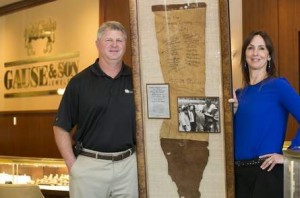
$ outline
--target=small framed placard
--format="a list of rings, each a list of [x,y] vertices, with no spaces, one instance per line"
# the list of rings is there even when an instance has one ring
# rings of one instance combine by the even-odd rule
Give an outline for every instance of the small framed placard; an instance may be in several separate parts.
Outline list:
[[[169,84],[148,84],[146,85],[147,95],[147,100],[148,114],[148,118],[158,118],[165,119],[170,118],[170,111],[169,88]]]

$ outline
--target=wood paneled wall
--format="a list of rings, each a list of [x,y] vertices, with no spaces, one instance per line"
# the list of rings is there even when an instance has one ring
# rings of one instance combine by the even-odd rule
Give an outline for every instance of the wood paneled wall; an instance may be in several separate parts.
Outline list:
[[[53,158],[61,158],[60,154],[55,143],[52,127],[54,120],[55,112],[51,111],[47,112],[43,111],[37,112],[12,112],[0,113],[0,127],[1,125],[0,134],[0,155],[30,157]]]
[[[277,53],[278,51],[278,47],[279,43],[278,38],[278,24],[279,26],[278,19],[278,9],[277,0],[243,0],[243,13],[242,11],[243,17],[243,38],[245,38],[251,31],[260,30],[266,31],[270,36],[273,42],[273,43]],[[278,62],[278,54],[276,54],[276,62]]]
[[[259,29],[265,30],[272,38],[275,48],[277,56],[276,60],[278,72],[280,76],[286,77],[298,93],[300,92],[300,81],[299,52],[300,12],[300,1],[296,0],[243,0],[243,36],[247,35],[251,31]],[[290,116],[289,120],[288,129],[286,140],[290,140],[295,135],[298,125],[294,118]]]
[[[105,21],[113,20],[119,22],[123,25],[126,30],[128,36],[127,39],[127,49],[124,56],[124,62],[130,66],[132,66],[132,64],[131,41],[130,34],[131,36],[130,23],[129,4],[129,0],[104,0],[100,1],[100,25]]]

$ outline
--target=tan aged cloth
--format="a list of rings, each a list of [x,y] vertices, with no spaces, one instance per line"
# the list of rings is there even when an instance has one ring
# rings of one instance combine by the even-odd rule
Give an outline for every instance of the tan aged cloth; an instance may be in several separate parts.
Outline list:
[[[206,8],[206,4],[202,3],[190,4],[190,7],[185,7],[188,5],[169,5],[165,6],[159,5],[151,7],[155,17],[155,23],[156,35],[158,43],[158,51],[160,59],[160,65],[162,70],[165,83],[169,83],[170,89],[170,103],[171,119],[164,121],[160,132],[161,138],[182,139],[186,139],[208,141],[208,134],[204,133],[200,134],[179,132],[178,127],[178,97],[201,97],[205,96],[205,73],[206,69],[205,64],[205,30]]]
[[[202,196],[199,190],[200,183],[206,166],[208,161],[209,152],[208,147],[208,133],[201,133],[179,132],[178,98],[182,97],[186,98],[201,97],[205,96],[205,35],[206,3],[200,3],[198,4],[191,4],[189,8],[186,4],[179,5],[153,6],[152,10],[155,16],[155,27],[158,44],[158,51],[160,60],[160,64],[164,80],[170,87],[170,104],[171,118],[163,121],[160,132],[160,140],[161,146],[168,163],[168,173],[177,186],[179,197],[184,197],[197,198]]]

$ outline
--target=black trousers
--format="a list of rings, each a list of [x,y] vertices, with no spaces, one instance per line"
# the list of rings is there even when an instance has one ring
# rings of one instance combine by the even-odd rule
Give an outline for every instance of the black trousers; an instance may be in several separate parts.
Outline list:
[[[284,193],[283,164],[278,164],[270,171],[260,169],[260,165],[241,167],[235,166],[235,188],[236,194],[235,198],[283,198]]]

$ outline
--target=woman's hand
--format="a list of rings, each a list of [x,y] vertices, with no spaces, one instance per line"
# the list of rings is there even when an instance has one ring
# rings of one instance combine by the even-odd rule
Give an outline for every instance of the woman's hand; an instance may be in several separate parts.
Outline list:
[[[233,104],[234,112],[235,113],[236,113],[238,106],[238,101],[236,96],[236,92],[235,94],[236,90],[233,90],[233,98],[230,98],[228,101],[228,102]]]
[[[268,154],[260,156],[260,158],[266,158],[265,160],[260,167],[260,168],[264,170],[267,169],[267,171],[271,171],[277,163],[278,164],[283,164],[284,162],[284,158],[282,154],[272,153],[274,154]]]

